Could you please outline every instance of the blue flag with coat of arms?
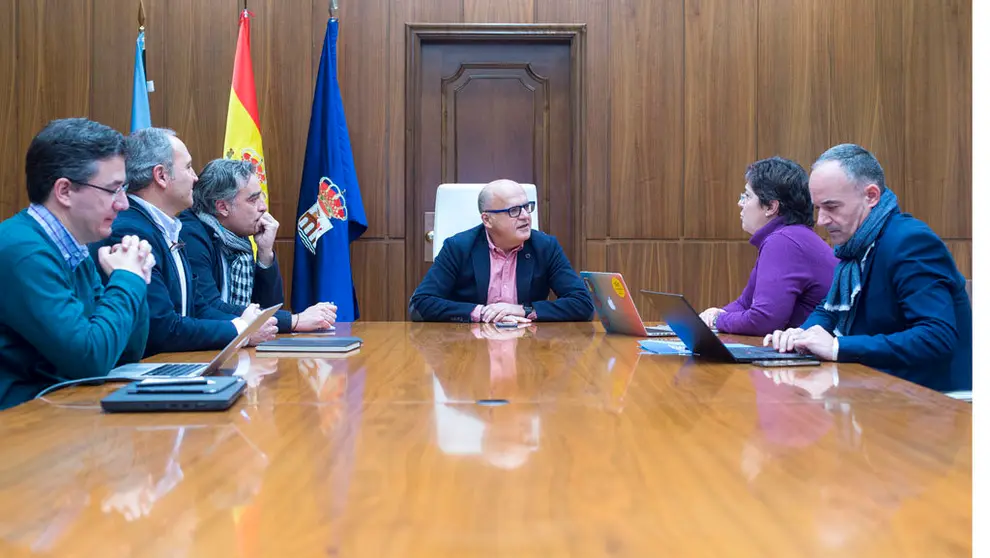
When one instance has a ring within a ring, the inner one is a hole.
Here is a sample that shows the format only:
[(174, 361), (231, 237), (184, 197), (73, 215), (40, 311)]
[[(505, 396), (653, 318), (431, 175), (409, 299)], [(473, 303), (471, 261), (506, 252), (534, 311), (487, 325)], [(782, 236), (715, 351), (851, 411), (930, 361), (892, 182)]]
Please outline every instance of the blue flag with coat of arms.
[(299, 312), (318, 302), (334, 302), (337, 306), (337, 321), (351, 322), (360, 317), (350, 264), (350, 243), (359, 238), (368, 227), (359, 189), (337, 75), (336, 43), (338, 35), (338, 20), (329, 19), (317, 77), (303, 169), (297, 215), (291, 301), (293, 310)]

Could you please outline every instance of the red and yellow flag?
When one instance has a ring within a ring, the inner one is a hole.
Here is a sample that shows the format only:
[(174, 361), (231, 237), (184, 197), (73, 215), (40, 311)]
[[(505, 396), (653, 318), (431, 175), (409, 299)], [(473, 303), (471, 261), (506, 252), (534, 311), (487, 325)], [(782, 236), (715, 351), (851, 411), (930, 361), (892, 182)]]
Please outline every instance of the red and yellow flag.
[(236, 47), (231, 92), (229, 101), (223, 152), (226, 158), (235, 158), (250, 161), (256, 165), (257, 173), (266, 203), (268, 202), (267, 172), (263, 151), (260, 122), (250, 50), (250, 19), (254, 15), (246, 9), (240, 12), (238, 37)]

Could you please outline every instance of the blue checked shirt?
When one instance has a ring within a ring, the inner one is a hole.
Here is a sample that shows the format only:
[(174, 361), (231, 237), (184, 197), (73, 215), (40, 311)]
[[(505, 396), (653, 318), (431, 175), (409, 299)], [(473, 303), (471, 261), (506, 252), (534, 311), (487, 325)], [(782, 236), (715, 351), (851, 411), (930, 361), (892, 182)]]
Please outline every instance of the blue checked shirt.
[(28, 212), (42, 227), (48, 235), (56, 244), (65, 260), (73, 271), (90, 255), (88, 249), (83, 245), (77, 242), (72, 235), (59, 220), (59, 219), (41, 204), (31, 204), (28, 208)]

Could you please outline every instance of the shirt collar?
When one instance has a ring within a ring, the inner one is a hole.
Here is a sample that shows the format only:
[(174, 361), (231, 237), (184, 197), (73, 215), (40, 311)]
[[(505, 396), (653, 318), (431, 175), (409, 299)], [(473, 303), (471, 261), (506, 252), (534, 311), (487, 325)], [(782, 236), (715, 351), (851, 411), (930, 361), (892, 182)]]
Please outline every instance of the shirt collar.
[(56, 216), (44, 206), (39, 204), (31, 204), (28, 209), (28, 213), (35, 219), (58, 248), (70, 268), (74, 270), (89, 256), (89, 252), (85, 245), (80, 244)]
[(131, 202), (137, 204), (147, 212), (156, 226), (168, 242), (174, 245), (179, 242), (179, 236), (182, 226), (181, 220), (168, 215), (156, 206), (137, 196), (129, 195), (128, 197)]
[(506, 257), (512, 254), (519, 252), (523, 248), (523, 244), (521, 244), (515, 248), (506, 253), (501, 249), (495, 246), (490, 236), (486, 230), (485, 232), (490, 252), (498, 255)]

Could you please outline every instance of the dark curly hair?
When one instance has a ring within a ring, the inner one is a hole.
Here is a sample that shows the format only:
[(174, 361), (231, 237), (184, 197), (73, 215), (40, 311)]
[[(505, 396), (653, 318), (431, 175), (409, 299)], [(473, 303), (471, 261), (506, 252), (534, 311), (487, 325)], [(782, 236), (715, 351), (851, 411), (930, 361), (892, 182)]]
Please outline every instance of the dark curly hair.
[(788, 159), (775, 156), (752, 163), (746, 170), (745, 178), (763, 207), (769, 207), (772, 201), (778, 201), (779, 205), (778, 213), (784, 220), (786, 224), (800, 224), (811, 227), (814, 225), (814, 208), (810, 195), (808, 174), (799, 164)]

